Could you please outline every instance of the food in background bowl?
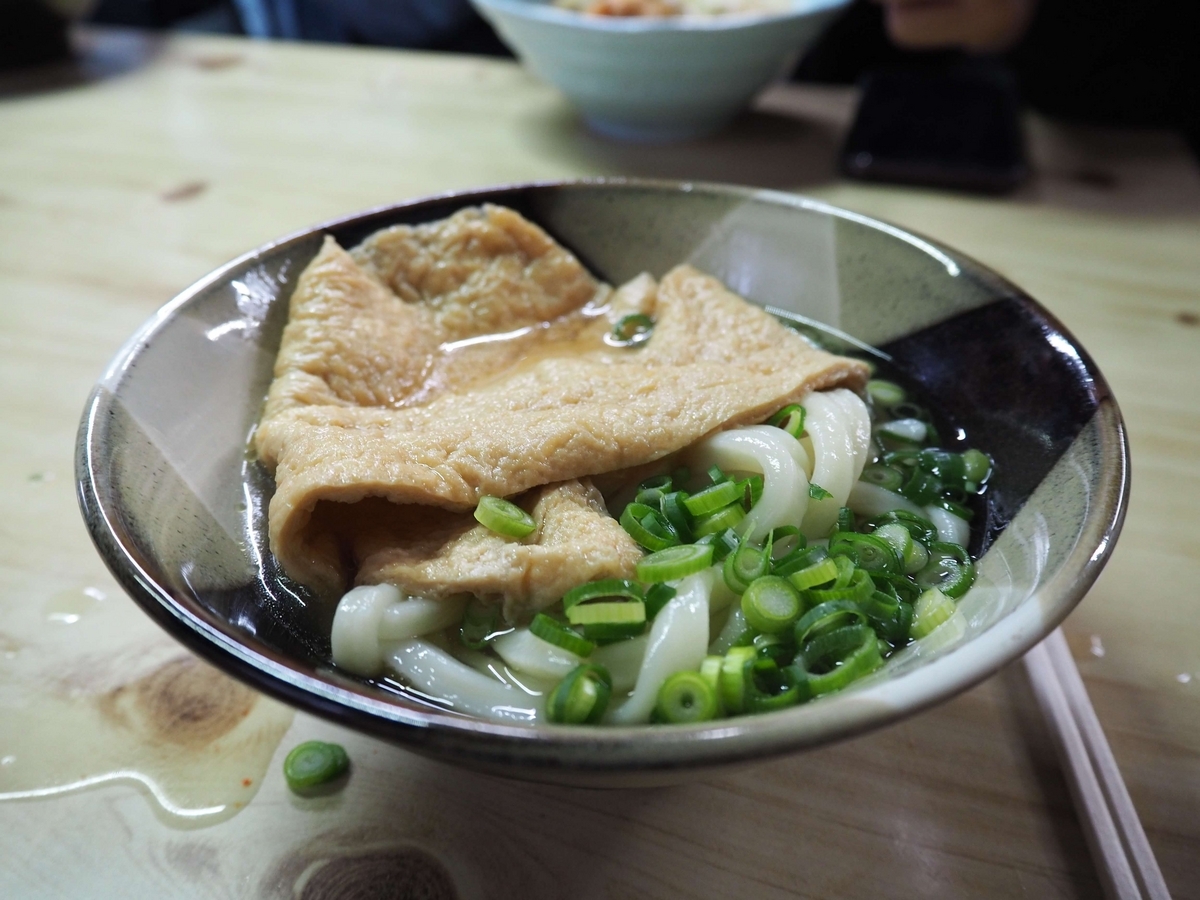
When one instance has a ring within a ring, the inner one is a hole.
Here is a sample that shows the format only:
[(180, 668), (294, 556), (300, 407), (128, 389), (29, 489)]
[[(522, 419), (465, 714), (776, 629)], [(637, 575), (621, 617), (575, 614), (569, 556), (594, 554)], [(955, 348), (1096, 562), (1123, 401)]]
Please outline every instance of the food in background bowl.
[(331, 630), (334, 663), (361, 676), (395, 675), (421, 696), (462, 712), (506, 722), (685, 722), (780, 709), (832, 692), (879, 668), (886, 657), (949, 620), (972, 579), (965, 501), (986, 483), (992, 464), (979, 450), (962, 454), (931, 447), (928, 415), (891, 382), (872, 382), (881, 420), (872, 433), (864, 362), (829, 353), (691, 266), (676, 266), (659, 281), (644, 272), (613, 291), (539, 228), (510, 209), (484, 205), (426, 225), (384, 228), (347, 253), (331, 237), (298, 279), (255, 447), (278, 481), (270, 509), (271, 548), (288, 574), (328, 597), (357, 584), (339, 603)]
[(623, 17), (648, 16), (710, 15), (781, 12), (787, 8), (786, 0), (555, 0), (555, 6), (595, 15)]
[(755, 10), (754, 14), (687, 15), (588, 15), (535, 0), (471, 0), (528, 69), (562, 91), (596, 133), (621, 140), (656, 142), (687, 140), (716, 132), (730, 123), (768, 83), (782, 74), (814, 40), (845, 0), (788, 0), (775, 8)]

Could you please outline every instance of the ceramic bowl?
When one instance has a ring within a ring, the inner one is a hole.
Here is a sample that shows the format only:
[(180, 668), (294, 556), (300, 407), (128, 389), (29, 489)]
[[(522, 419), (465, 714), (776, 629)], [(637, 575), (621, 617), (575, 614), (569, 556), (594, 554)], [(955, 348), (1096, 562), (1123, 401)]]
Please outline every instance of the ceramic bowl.
[(708, 16), (614, 18), (563, 10), (543, 0), (471, 0), (523, 63), (540, 77), (559, 88), (581, 112), (588, 125), (598, 133), (625, 141), (664, 142), (695, 138), (721, 129), (813, 42), (829, 19), (848, 0), (789, 0), (781, 13)]
[[(1084, 595), (1108, 557), (1124, 515), (1128, 484), (1127, 446), (1119, 410), (1102, 376), (1076, 340), (1038, 304), (1013, 285), (953, 250), (878, 221), (793, 195), (705, 185), (602, 180), (489, 189), (408, 202), (345, 218), (271, 243), (218, 269), (168, 303), (122, 349), (89, 399), (78, 437), (77, 475), (83, 515), (100, 552), (124, 587), (146, 612), (191, 649), (247, 683), (290, 704), (436, 758), (520, 778), (598, 785), (668, 782), (722, 765), (755, 760), (841, 739), (914, 713), (986, 678), (1047, 635)], [(982, 552), (976, 585), (960, 602), (966, 627), (934, 635), (894, 656), (881, 671), (847, 690), (786, 711), (692, 726), (616, 728), (504, 726), (463, 717), (334, 669), (329, 660), (330, 610), (281, 577), (267, 548), (265, 510), (274, 484), (246, 451), (267, 388), (292, 286), (328, 233), (348, 247), (385, 225), (431, 221), (480, 202), (506, 204), (539, 223), (611, 284), (688, 261), (720, 278), (740, 294), (777, 312), (821, 322), (880, 349), (915, 387), (935, 400), (942, 435), (965, 435), (996, 458), (995, 474), (974, 532), (975, 551)]]

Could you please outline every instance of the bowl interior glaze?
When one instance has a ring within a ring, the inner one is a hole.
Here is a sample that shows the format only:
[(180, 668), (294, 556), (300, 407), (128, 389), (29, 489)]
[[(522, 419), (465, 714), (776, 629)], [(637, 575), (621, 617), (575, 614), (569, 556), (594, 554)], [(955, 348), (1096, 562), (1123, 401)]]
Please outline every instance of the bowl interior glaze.
[[(181, 642), (230, 673), (291, 704), (439, 758), (516, 777), (597, 785), (653, 783), (688, 777), (704, 769), (821, 744), (885, 724), (962, 691), (1021, 654), (1053, 629), (1082, 597), (1106, 560), (1123, 518), (1128, 489), (1128, 458), (1123, 424), (1106, 382), (1077, 341), (1036, 302), (990, 271), (947, 248), (886, 224), (793, 195), (716, 186), (604, 180), (497, 188), (419, 200), (362, 213), (282, 239), (231, 262), (177, 296), (127, 342), (88, 401), (77, 441), (77, 475), (82, 512), (102, 556), (134, 599)], [(518, 728), (469, 719), (335, 670), (329, 662), (329, 610), (279, 573), (266, 545), (266, 508), (274, 482), (246, 453), (268, 384), (292, 286), (328, 233), (349, 247), (382, 226), (434, 220), (481, 201), (508, 205), (543, 226), (611, 284), (689, 261), (768, 309), (822, 323), (883, 350), (912, 383), (934, 400), (942, 435), (964, 434), (996, 459), (996, 470), (974, 538), (982, 557), (976, 586), (961, 602), (967, 627), (953, 634), (942, 631), (894, 656), (882, 671), (841, 693), (781, 713), (669, 728)]]

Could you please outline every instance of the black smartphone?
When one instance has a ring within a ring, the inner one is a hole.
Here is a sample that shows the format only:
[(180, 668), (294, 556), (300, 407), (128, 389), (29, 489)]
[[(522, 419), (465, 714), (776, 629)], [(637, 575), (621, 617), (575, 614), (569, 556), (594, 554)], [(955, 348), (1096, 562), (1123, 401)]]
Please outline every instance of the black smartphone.
[(1019, 97), (1012, 79), (997, 69), (967, 67), (958, 70), (875, 72), (866, 77), (856, 118), (841, 152), (840, 166), (845, 176), (866, 180), (910, 184), (991, 193), (1005, 193), (1018, 187), (1028, 175), (1021, 125)]

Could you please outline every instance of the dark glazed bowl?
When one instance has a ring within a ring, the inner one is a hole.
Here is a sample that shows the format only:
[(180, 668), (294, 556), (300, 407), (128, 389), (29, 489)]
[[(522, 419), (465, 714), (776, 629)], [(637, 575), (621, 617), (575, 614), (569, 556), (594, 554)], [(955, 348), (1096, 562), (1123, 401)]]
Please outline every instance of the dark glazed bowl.
[[(77, 474), (82, 511), (98, 549), (125, 588), (150, 616), (194, 651), (260, 690), (319, 715), (445, 761), (528, 779), (611, 786), (676, 781), (715, 766), (758, 759), (841, 739), (899, 719), (966, 689), (1031, 648), (1065, 617), (1097, 578), (1121, 526), (1128, 493), (1128, 452), (1119, 410), (1103, 378), (1077, 341), (1036, 302), (993, 273), (949, 249), (886, 224), (793, 195), (706, 185), (620, 181), (586, 181), (496, 188), (430, 198), (369, 211), (282, 239), (227, 264), (172, 300), (127, 343), (96, 387), (84, 413), (78, 439)], [(772, 310), (820, 321), (881, 349), (910, 381), (936, 401), (942, 435), (963, 435), (996, 457), (996, 472), (974, 539), (983, 555), (975, 588), (961, 602), (967, 627), (951, 634), (938, 633), (894, 656), (882, 671), (846, 691), (784, 712), (693, 726), (618, 728), (561, 727), (529, 729), (471, 720), (333, 669), (326, 639), (331, 613), (278, 573), (266, 546), (265, 510), (273, 482), (245, 455), (268, 383), (292, 285), (327, 233), (348, 247), (385, 225), (430, 221), (481, 201), (509, 205), (543, 226), (606, 280), (616, 284), (644, 270), (659, 275), (686, 259)]]

